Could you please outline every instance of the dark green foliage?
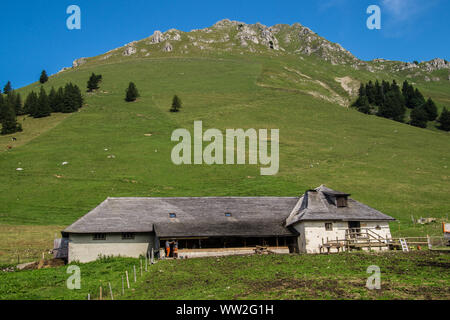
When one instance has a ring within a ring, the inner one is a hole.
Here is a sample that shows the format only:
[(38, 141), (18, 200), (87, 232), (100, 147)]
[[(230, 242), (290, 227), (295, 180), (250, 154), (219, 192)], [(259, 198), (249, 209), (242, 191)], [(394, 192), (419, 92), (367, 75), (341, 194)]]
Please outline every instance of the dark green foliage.
[(182, 103), (180, 98), (176, 95), (173, 98), (172, 106), (170, 110), (170, 112), (179, 112), (182, 107)]
[(403, 122), (406, 110), (404, 105), (404, 101), (395, 88), (388, 92), (385, 96), (385, 100), (383, 104), (379, 108), (377, 114), (379, 116), (394, 120), (399, 122)]
[(0, 107), (2, 116), (1, 122), (2, 124), (2, 128), (1, 133), (2, 135), (9, 134), (22, 131), (22, 129), (21, 125), (17, 123), (17, 120), (15, 112), (15, 107), (11, 100), (5, 99)]
[(5, 94), (9, 94), (12, 90), (12, 86), (10, 81), (8, 81), (3, 90), (4, 95)]
[(431, 121), (435, 120), (437, 116), (437, 108), (432, 99), (425, 100), (423, 96), (419, 90), (408, 83), (408, 81), (404, 81), (401, 90), (394, 79), (391, 84), (383, 79), (380, 85), (378, 80), (373, 84), (370, 80), (366, 85), (361, 84), (359, 91), (359, 96), (353, 105), (361, 112), (366, 113), (372, 113), (374, 108), (378, 116), (398, 121), (403, 123), (407, 107), (415, 110), (411, 118), (410, 124), (421, 127), (426, 127), (426, 121), (425, 126), (422, 119), (424, 112), (427, 116), (426, 120)]
[(450, 111), (448, 111), (445, 107), (437, 121), (440, 124), (439, 129), (446, 131), (450, 131)]
[(414, 126), (422, 128), (426, 128), (427, 127), (428, 115), (423, 105), (414, 109), (413, 109), (410, 115), (411, 121), (410, 119), (410, 124)]
[(39, 80), (41, 84), (43, 84), (47, 82), (48, 81), (48, 77), (46, 72), (44, 69), (41, 73), (40, 79)]
[(134, 83), (130, 81), (129, 86), (126, 91), (126, 94), (125, 101), (130, 102), (135, 101), (139, 95), (138, 91)]
[(438, 111), (437, 107), (434, 102), (430, 97), (423, 106), (425, 111), (426, 111), (428, 117), (428, 121), (434, 121), (438, 116)]
[(29, 93), (25, 101), (24, 106), (24, 113), (29, 115), (32, 116), (37, 112), (38, 106), (38, 98), (37, 94), (33, 91)]
[(361, 112), (366, 114), (370, 114), (371, 113), (371, 109), (368, 98), (367, 96), (360, 96), (353, 105), (357, 110)]
[(50, 116), (51, 112), (50, 103), (49, 104), (49, 99), (45, 90), (43, 87), (41, 87), (38, 99), (37, 107), (32, 115), (35, 118), (40, 118)]
[(414, 108), (422, 106), (426, 102), (425, 99), (419, 90), (416, 88), (412, 97), (411, 98), (409, 107), (414, 109)]
[(75, 112), (80, 108), (81, 108), (83, 103), (83, 99), (79, 87), (71, 83), (67, 83), (64, 89), (63, 104), (63, 106), (61, 112), (66, 113), (70, 113)]
[(53, 101), (52, 110), (53, 108), (54, 112), (62, 112), (64, 109), (64, 88), (62, 87), (60, 87), (56, 93), (56, 95)]
[(97, 75), (93, 73), (92, 74), (89, 79), (87, 83), (87, 86), (88, 92), (93, 92), (91, 91), (95, 90), (99, 89), (99, 84), (102, 80), (102, 75)]

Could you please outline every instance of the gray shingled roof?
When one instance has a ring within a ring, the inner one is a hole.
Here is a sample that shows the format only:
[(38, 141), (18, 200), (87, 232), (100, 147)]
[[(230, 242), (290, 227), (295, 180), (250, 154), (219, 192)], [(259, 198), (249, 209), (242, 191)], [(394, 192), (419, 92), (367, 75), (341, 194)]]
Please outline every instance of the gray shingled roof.
[[(298, 197), (203, 197), (201, 198), (108, 198), (97, 207), (65, 229), (62, 233), (107, 233), (130, 232), (150, 232), (155, 231), (159, 237), (190, 237), (213, 236), (283, 236), (294, 235), (283, 226), (286, 219), (298, 201)], [(169, 218), (169, 213), (176, 213), (176, 219)], [(230, 212), (232, 216), (226, 217), (225, 212)]]
[(322, 185), (314, 190), (307, 191), (300, 199), (298, 203), (289, 216), (286, 221), (286, 226), (290, 226), (301, 221), (344, 221), (384, 221), (395, 220), (395, 219), (376, 210), (355, 200), (348, 198), (347, 205), (346, 207), (337, 207), (333, 200), (333, 196), (340, 195), (347, 195), (347, 194), (330, 189)]

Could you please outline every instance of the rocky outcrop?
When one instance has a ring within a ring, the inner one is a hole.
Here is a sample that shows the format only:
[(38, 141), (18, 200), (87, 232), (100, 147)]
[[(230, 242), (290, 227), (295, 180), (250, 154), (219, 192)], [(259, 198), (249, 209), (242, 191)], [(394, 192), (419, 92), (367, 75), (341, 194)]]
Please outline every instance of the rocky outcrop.
[(136, 42), (131, 42), (133, 43), (128, 44), (125, 49), (123, 53), (122, 52), (123, 56), (130, 56), (136, 53), (137, 51), (136, 47), (135, 46)]
[(83, 58), (85, 57), (81, 58), (80, 58), (73, 61), (72, 66), (74, 68), (76, 68), (86, 63), (87, 62), (87, 58)]
[(437, 70), (446, 69), (450, 69), (450, 64), (448, 61), (438, 58), (436, 58), (432, 60), (427, 62), (424, 62), (422, 66), (421, 65), (422, 69), (428, 72), (432, 72)]
[(173, 50), (173, 46), (168, 42), (167, 42), (164, 47), (163, 50), (165, 52), (172, 52)]
[(153, 32), (155, 33), (150, 37), (150, 43), (153, 44), (157, 44), (163, 42), (165, 39), (163, 35), (160, 31), (156, 30), (158, 31)]

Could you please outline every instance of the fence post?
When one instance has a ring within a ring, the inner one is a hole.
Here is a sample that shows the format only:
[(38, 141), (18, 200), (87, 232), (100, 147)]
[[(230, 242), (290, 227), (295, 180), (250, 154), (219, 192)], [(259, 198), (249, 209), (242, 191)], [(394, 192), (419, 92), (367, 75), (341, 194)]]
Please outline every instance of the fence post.
[(142, 259), (140, 259), (140, 274), (141, 278), (143, 274), (143, 270)]
[(102, 286), (100, 286), (99, 291), (99, 297), (101, 301), (102, 299)]
[(151, 252), (151, 264), (154, 264), (154, 250), (152, 247)]
[(111, 300), (114, 300), (113, 295), (111, 284), (112, 283), (108, 282), (110, 292)]
[(122, 274), (122, 295), (124, 295), (124, 278)]
[(136, 276), (136, 269), (135, 265), (133, 265), (134, 275), (134, 282), (136, 282), (137, 281)]
[(129, 290), (130, 288), (129, 279), (128, 275), (128, 271), (126, 269), (125, 273), (126, 273), (127, 287)]

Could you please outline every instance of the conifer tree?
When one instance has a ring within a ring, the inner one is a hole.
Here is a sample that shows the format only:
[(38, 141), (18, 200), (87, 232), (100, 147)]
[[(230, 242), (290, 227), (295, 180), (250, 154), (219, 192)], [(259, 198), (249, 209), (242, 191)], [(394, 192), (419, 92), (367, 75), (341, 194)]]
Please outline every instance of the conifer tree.
[(5, 101), (3, 97), (3, 95), (0, 91), (0, 120), (1, 122), (4, 117), (5, 113), (4, 104), (5, 106)]
[(52, 85), (50, 92), (48, 96), (50, 108), (51, 108), (52, 112), (56, 112), (56, 106), (57, 100), (56, 102), (57, 96), (56, 91), (54, 87)]
[(87, 86), (88, 92), (91, 92), (95, 90), (99, 89), (99, 84), (102, 80), (102, 75), (97, 75), (94, 73), (92, 73), (87, 83)]
[(41, 73), (40, 80), (39, 80), (41, 84), (43, 84), (47, 82), (48, 81), (48, 77), (46, 72), (44, 69)]
[(437, 107), (433, 100), (430, 97), (423, 106), (425, 111), (426, 112), (428, 117), (428, 121), (434, 121), (438, 116), (438, 112)]
[(4, 101), (2, 108), (5, 111), (1, 112), (3, 113), (2, 121), (1, 119), (2, 127), (1, 134), (4, 135), (22, 131), (22, 127), (21, 125), (17, 123), (17, 120), (16, 115), (14, 109), (14, 104), (10, 101)]
[(450, 131), (450, 111), (448, 111), (444, 106), (444, 108), (440, 116), (437, 121), (440, 125), (438, 128), (445, 131)]
[(4, 95), (5, 94), (9, 94), (12, 90), (12, 86), (10, 81), (8, 81), (3, 90)]
[(36, 114), (38, 109), (38, 98), (37, 94), (33, 91), (29, 93), (25, 101), (24, 106), (24, 112), (25, 114), (29, 114), (30, 116), (34, 117), (34, 114)]
[(180, 98), (176, 95), (173, 97), (172, 106), (169, 112), (179, 112), (182, 107), (182, 103)]
[(63, 112), (64, 108), (64, 89), (65, 88), (61, 87), (57, 89), (56, 95), (54, 100), (54, 104), (53, 108), (54, 112)]
[(417, 127), (425, 128), (427, 127), (428, 115), (424, 107), (425, 106), (419, 106), (412, 110), (412, 111), (410, 115), (411, 121), (410, 119), (410, 124)]
[(34, 118), (40, 118), (50, 116), (51, 112), (51, 110), (48, 97), (46, 92), (44, 88), (42, 87), (41, 87), (38, 99), (37, 107), (36, 111), (33, 115)]
[(138, 91), (134, 83), (130, 81), (129, 86), (126, 91), (126, 95), (125, 99), (127, 102), (131, 102), (136, 100), (139, 95)]

